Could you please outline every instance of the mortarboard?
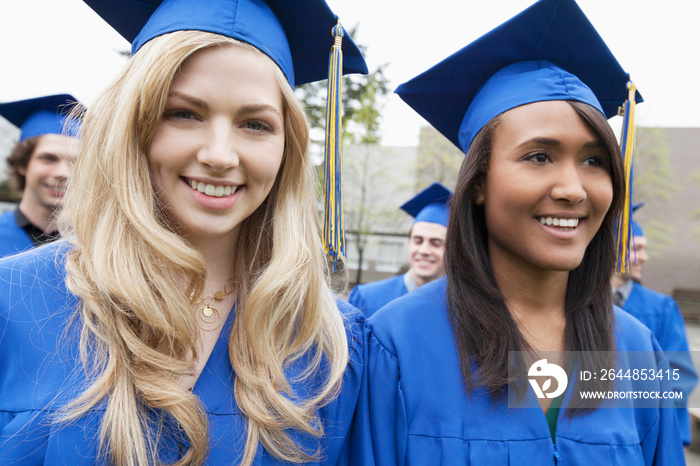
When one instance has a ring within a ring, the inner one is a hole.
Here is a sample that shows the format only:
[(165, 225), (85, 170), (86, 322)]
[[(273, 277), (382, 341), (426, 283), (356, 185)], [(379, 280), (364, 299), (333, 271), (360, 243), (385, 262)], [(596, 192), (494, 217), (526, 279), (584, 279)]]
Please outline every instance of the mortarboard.
[[(132, 43), (132, 53), (136, 53), (146, 42), (160, 35), (180, 30), (198, 30), (220, 34), (249, 43), (265, 53), (279, 66), (292, 86), (328, 78), (328, 54), (333, 42), (331, 31), (338, 19), (324, 0), (208, 0), (204, 3), (200, 0), (85, 0), (85, 2), (127, 40)], [(367, 67), (361, 53), (347, 33), (342, 42), (343, 51), (344, 73), (367, 73)]]
[(132, 53), (136, 53), (149, 40), (167, 33), (182, 30), (197, 30), (225, 35), (253, 45), (271, 58), (283, 72), (291, 86), (328, 79), (328, 100), (326, 114), (324, 225), (323, 241), (327, 254), (334, 260), (345, 255), (342, 197), (341, 137), (342, 93), (341, 76), (347, 73), (367, 73), (368, 69), (360, 51), (343, 29), (335, 15), (324, 0), (207, 0), (206, 4), (200, 0), (83, 0), (132, 44)]
[(632, 150), (633, 146), (635, 102), (642, 100), (629, 76), (617, 61), (601, 37), (574, 0), (540, 0), (522, 12), (421, 74), (398, 87), (396, 93), (409, 105), (466, 154), (478, 131), (493, 118), (513, 108), (535, 102), (557, 100), (573, 100), (591, 105), (608, 118), (623, 112), (622, 148), (627, 192), (616, 220), (617, 268), (621, 271), (629, 271), (629, 238), (631, 234)]
[(431, 185), (420, 192), (401, 206), (399, 207), (414, 218), (414, 223), (423, 222), (436, 223), (447, 227), (449, 216), (449, 204), (451, 200), (452, 192), (446, 187), (440, 183), (436, 182)]
[(548, 100), (578, 100), (596, 107), (609, 118), (618, 114), (618, 109), (628, 97), (628, 76), (585, 15), (573, 0), (541, 0), (519, 14), (416, 77), (398, 87), (396, 91), (399, 96), (452, 142), (466, 152), (473, 138), (482, 126), (496, 116), (508, 110), (524, 104)]
[[(14, 125), (20, 128), (20, 142), (32, 137), (48, 134), (64, 134), (77, 135), (79, 122), (73, 120), (69, 120), (68, 116), (72, 108), (79, 104), (76, 98), (67, 94), (60, 94), (40, 97), (0, 104), (0, 114)], [(68, 122), (70, 127), (65, 127)]]

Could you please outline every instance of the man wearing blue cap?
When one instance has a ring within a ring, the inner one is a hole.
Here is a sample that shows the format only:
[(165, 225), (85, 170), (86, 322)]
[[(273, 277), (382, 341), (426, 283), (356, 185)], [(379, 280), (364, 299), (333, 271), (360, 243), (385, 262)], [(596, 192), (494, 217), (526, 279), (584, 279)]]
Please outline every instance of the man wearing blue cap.
[(0, 114), (12, 123), (20, 128), (20, 138), (7, 159), (9, 175), (14, 188), (22, 192), (22, 198), (15, 210), (0, 215), (0, 257), (17, 253), (56, 239), (58, 235), (55, 212), (61, 204), (71, 172), (71, 161), (78, 153), (78, 138), (64, 134), (64, 121), (67, 113), (77, 100), (69, 95), (52, 95), (38, 98), (0, 104)]
[(372, 283), (355, 286), (349, 297), (349, 302), (364, 312), (367, 318), (387, 303), (415, 289), (444, 275), (443, 252), (449, 214), (449, 202), (452, 192), (443, 185), (436, 182), (402, 205), (401, 209), (415, 218), (409, 234), (409, 259), (410, 269), (405, 274)]
[[(633, 219), (632, 224), (634, 250), (629, 274), (613, 275), (612, 282), (614, 293), (614, 303), (637, 318), (653, 332), (670, 363), (671, 369), (678, 369), (679, 379), (672, 382), (674, 391), (682, 393), (682, 398), (676, 401), (678, 421), (683, 442), (686, 446), (691, 443), (690, 417), (687, 408), (688, 397), (697, 383), (698, 378), (690, 355), (683, 317), (677, 304), (672, 297), (658, 292), (641, 285), (643, 265), (649, 258), (646, 252), (647, 241), (641, 226)], [(644, 204), (634, 205), (635, 210)]]

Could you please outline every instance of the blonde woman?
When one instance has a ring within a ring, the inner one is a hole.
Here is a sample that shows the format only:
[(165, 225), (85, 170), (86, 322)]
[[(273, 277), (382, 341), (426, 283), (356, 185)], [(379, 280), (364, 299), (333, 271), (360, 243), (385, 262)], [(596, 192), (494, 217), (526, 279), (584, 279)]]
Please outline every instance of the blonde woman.
[[(325, 76), (335, 17), (323, 0), (308, 0), (299, 8), (248, 0), (212, 1), (208, 12), (195, 11), (191, 0), (167, 0), (145, 12), (126, 2), (92, 2), (91, 6), (133, 42), (134, 55), (124, 70), (92, 105), (84, 120), (83, 143), (61, 219), (64, 241), (0, 263), (0, 456), (5, 464), (268, 464), (291, 463), (334, 464), (348, 461), (350, 426), (362, 373), (361, 317), (337, 303), (329, 288), (315, 207), (312, 174), (307, 150), (308, 128), (304, 112), (291, 90), (293, 85)], [(358, 49), (346, 37), (347, 72), (366, 70)], [(311, 16), (313, 27), (301, 22)]]

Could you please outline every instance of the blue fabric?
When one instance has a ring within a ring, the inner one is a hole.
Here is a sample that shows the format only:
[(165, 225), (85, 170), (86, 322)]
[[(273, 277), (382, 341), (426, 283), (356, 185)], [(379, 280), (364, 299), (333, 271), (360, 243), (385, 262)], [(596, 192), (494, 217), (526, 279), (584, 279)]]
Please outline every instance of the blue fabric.
[(363, 312), (366, 318), (368, 318), (385, 305), (395, 299), (408, 293), (404, 280), (403, 274), (390, 278), (366, 284), (356, 285), (350, 293), (348, 301), (352, 305)]
[(642, 228), (638, 223), (633, 220), (631, 221), (632, 227), (632, 232), (633, 236), (639, 236), (643, 237), (644, 233)]
[[(642, 227), (638, 223), (633, 220), (631, 220), (633, 236), (644, 236), (644, 233)], [(632, 205), (632, 214), (636, 213), (637, 210), (645, 205), (645, 203), (644, 202), (640, 202)]]
[[(557, 422), (556, 445), (552, 441), (545, 416), (531, 390), (524, 402), (533, 409), (513, 409), (501, 404), (493, 404), (483, 390), (476, 390), (467, 398), (446, 306), (446, 281), (444, 277), (388, 304), (367, 321), (368, 371), (356, 419), (355, 432), (364, 431), (364, 465), (509, 465), (513, 466), (584, 465), (684, 465), (684, 454), (673, 409), (640, 408), (627, 399), (629, 408), (602, 408), (570, 420), (561, 416)], [(628, 314), (616, 308), (615, 341), (619, 351), (659, 351), (647, 354), (663, 357), (652, 333)], [(668, 367), (665, 358), (655, 362), (662, 369)]]
[[(337, 18), (324, 0), (298, 0), (294, 2), (283, 0), (207, 0), (205, 9), (198, 0), (94, 0), (84, 0), (92, 8), (132, 44), (132, 53), (136, 53), (144, 44), (155, 37), (171, 32), (182, 30), (198, 30), (220, 34), (249, 43), (265, 53), (277, 64), (284, 73), (292, 87), (310, 82), (328, 78), (328, 58), (333, 42), (331, 31), (336, 24)], [(343, 73), (368, 73), (362, 54), (347, 33), (343, 39)]]
[[(62, 426), (52, 422), (52, 417), (64, 402), (75, 396), (85, 385), (85, 379), (79, 359), (77, 341), (79, 330), (78, 325), (68, 325), (78, 300), (65, 289), (63, 261), (68, 248), (64, 240), (0, 261), (0, 463), (4, 465), (83, 465), (106, 464), (97, 457), (97, 440), (103, 411), (98, 406), (73, 424)], [(233, 322), (229, 319), (193, 391), (201, 400), (210, 425), (210, 451), (206, 465), (238, 464), (245, 442), (246, 420), (237, 407), (233, 393), (234, 374), (227, 355), (227, 338)], [(363, 317), (346, 303), (339, 302), (339, 307), (345, 316), (351, 361), (344, 378), (343, 388), (338, 398), (319, 411), (326, 428), (326, 437), (320, 441), (295, 433), (291, 434), (308, 448), (323, 447), (324, 460), (312, 464), (348, 464), (351, 447), (350, 426), (357, 402), (364, 366), (364, 347), (362, 343)], [(166, 437), (159, 450), (164, 461), (171, 462), (178, 457), (178, 440), (175, 434)], [(281, 464), (259, 445), (255, 465), (272, 465)], [(293, 381), (294, 374), (299, 372), (301, 361), (288, 368), (291, 384), (295, 391), (303, 392), (307, 388)]]
[(32, 240), (25, 230), (19, 227), (15, 218), (14, 211), (10, 210), (0, 214), (0, 257), (4, 257), (10, 255), (30, 249), (34, 247)]
[(80, 125), (78, 121), (65, 118), (73, 106), (77, 104), (77, 99), (70, 94), (59, 94), (39, 97), (20, 101), (9, 102), (0, 104), (0, 114), (14, 125), (20, 128), (20, 142), (33, 137), (48, 134), (68, 134), (74, 136), (78, 135)]
[(684, 319), (678, 306), (672, 297), (662, 294), (634, 282), (630, 295), (623, 305), (623, 309), (638, 319), (652, 331), (669, 360), (670, 366), (679, 370), (680, 378), (674, 382), (673, 389), (683, 393), (683, 400), (676, 401), (679, 426), (684, 444), (690, 444), (691, 438), (690, 418), (687, 408), (688, 397), (697, 383), (698, 379), (689, 351)]
[(546, 60), (538, 61), (521, 61), (503, 68), (486, 81), (472, 101), (460, 125), (458, 136), (461, 148), (466, 152), (474, 138), (481, 128), (498, 115), (516, 107), (535, 102), (561, 100), (576, 101), (588, 104), (605, 114), (596, 96), (587, 85), (574, 75)]
[(423, 208), (415, 218), (414, 223), (422, 222), (435, 223), (443, 226), (447, 228), (449, 219), (449, 207), (447, 204), (437, 203), (432, 203)]

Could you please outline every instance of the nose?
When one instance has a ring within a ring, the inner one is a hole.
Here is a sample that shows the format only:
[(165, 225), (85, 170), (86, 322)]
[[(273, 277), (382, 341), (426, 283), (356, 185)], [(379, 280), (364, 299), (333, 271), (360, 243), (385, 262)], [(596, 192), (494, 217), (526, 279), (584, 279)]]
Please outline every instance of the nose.
[(239, 162), (238, 152), (237, 154), (233, 128), (230, 123), (224, 122), (219, 122), (212, 125), (211, 129), (208, 133), (207, 138), (198, 151), (197, 158), (200, 163), (215, 171), (224, 171), (238, 166)]
[(574, 205), (579, 204), (585, 200), (587, 196), (581, 177), (578, 166), (573, 162), (562, 162), (559, 170), (554, 171), (552, 175), (556, 177), (551, 191), (551, 195), (554, 200), (561, 201)]
[(429, 241), (425, 240), (420, 244), (420, 245), (418, 250), (420, 254), (425, 255), (431, 254), (430, 253), (430, 246)]
[(642, 264), (646, 262), (649, 258), (649, 257), (645, 250), (641, 248), (641, 250), (635, 252), (636, 259), (635, 262)]
[(64, 181), (69, 179), (72, 173), (72, 165), (68, 160), (62, 159), (56, 164), (54, 172), (54, 177), (60, 181)]

